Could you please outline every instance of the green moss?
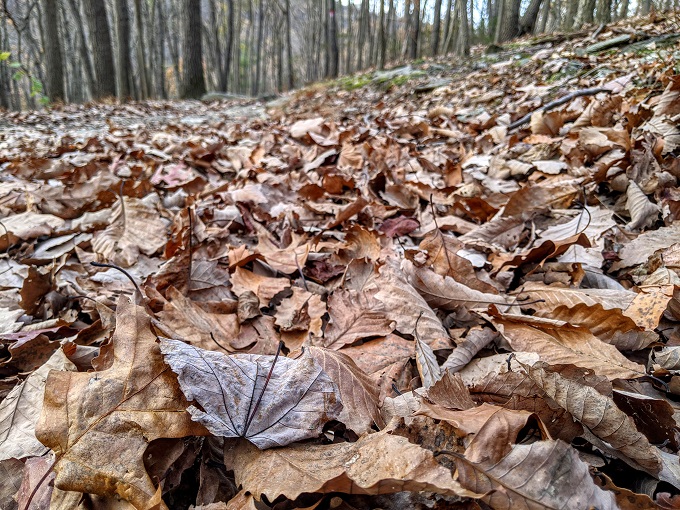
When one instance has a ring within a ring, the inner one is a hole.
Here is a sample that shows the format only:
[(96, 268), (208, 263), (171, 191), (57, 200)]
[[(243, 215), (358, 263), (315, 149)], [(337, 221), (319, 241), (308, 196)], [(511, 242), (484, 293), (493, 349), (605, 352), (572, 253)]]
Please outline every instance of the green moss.
[(356, 90), (364, 87), (371, 83), (371, 77), (366, 74), (346, 77), (338, 79), (336, 83), (341, 89), (349, 91)]

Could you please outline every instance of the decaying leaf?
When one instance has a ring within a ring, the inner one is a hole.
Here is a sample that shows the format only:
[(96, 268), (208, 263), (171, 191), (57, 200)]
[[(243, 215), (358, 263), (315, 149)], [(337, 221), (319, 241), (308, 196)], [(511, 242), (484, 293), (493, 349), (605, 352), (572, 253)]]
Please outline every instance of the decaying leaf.
[(324, 423), (339, 416), (342, 406), (339, 389), (311, 357), (304, 357), (297, 360), (279, 356), (237, 354), (232, 356), (201, 349), (176, 340), (162, 339), (161, 348), (165, 361), (177, 375), (182, 391), (188, 400), (197, 402), (201, 408), (192, 405), (187, 410), (195, 421), (202, 424), (214, 435), (225, 437), (244, 437), (261, 449), (282, 446), (318, 435)]
[(643, 469), (653, 475), (657, 475), (661, 469), (661, 460), (645, 436), (638, 431), (633, 420), (618, 408), (610, 396), (604, 395), (585, 382), (582, 375), (563, 376), (558, 370), (554, 370), (544, 363), (537, 363), (530, 367), (524, 366), (530, 378), (544, 391), (546, 395), (560, 405), (593, 434), (608, 444), (619, 453), (622, 459), (639, 469)]

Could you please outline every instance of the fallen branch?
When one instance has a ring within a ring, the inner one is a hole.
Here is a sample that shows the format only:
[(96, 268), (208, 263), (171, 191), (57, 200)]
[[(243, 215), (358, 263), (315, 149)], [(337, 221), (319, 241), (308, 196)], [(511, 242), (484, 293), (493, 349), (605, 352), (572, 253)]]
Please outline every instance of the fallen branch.
[(612, 90), (605, 88), (590, 88), (580, 90), (570, 93), (535, 110), (525, 115), (508, 126), (509, 131), (515, 129), (530, 121), (532, 115), (539, 111), (545, 112), (567, 103), (578, 97), (593, 95), (603, 92), (611, 94)]

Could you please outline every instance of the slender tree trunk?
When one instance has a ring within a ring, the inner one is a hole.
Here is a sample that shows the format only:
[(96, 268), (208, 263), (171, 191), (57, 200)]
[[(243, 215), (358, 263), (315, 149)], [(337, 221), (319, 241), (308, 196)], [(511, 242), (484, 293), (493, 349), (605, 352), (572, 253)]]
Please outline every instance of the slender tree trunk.
[(155, 67), (157, 74), (157, 80), (160, 97), (164, 99), (167, 98), (167, 92), (165, 80), (165, 44), (166, 18), (162, 8), (160, 0), (154, 0), (155, 4), (158, 30), (156, 38), (157, 40), (157, 49), (158, 53), (157, 58), (157, 64)]
[(206, 93), (206, 87), (203, 67), (201, 30), (202, 26), (201, 19), (201, 0), (186, 0), (186, 5), (184, 31), (184, 48), (185, 52), (183, 92), (182, 96), (186, 98), (199, 98)]
[(117, 61), (118, 65), (117, 80), (117, 92), (119, 100), (124, 101), (131, 97), (130, 88), (131, 65), (130, 52), (130, 41), (129, 14), (127, 0), (115, 0), (116, 22), (116, 32), (118, 41), (117, 50)]
[(454, 7), (453, 4), (453, 0), (448, 0), (448, 3), (445, 16), (444, 25), (444, 30), (443, 39), (444, 43), (443, 48), (443, 52), (445, 53), (447, 49), (447, 44), (449, 40), (449, 34), (450, 30), (451, 18), (452, 11)]
[(351, 0), (348, 0), (347, 9), (347, 35), (345, 71), (345, 74), (351, 74), (352, 70), (352, 43), (353, 39), (352, 28), (352, 5)]
[(378, 36), (379, 38), (378, 53), (378, 68), (382, 70), (385, 66), (387, 49), (387, 40), (386, 25), (387, 21), (385, 18), (385, 0), (380, 0), (379, 28), (379, 32)]
[(368, 13), (369, 11), (368, 0), (362, 0), (360, 12), (359, 25), (359, 30), (357, 50), (357, 70), (362, 70), (364, 65), (363, 61), (363, 57), (367, 34)]
[(458, 40), (456, 46), (456, 54), (464, 56), (469, 56), (469, 50), (470, 46), (469, 41), (468, 18), (467, 13), (467, 0), (458, 0), (458, 6), (459, 14)]
[(84, 3), (86, 16), (88, 20), (91, 45), (94, 57), (94, 67), (96, 79), (95, 90), (93, 91), (95, 98), (111, 97), (116, 95), (115, 87), (116, 77), (110, 33), (105, 4), (104, 0), (86, 0)]
[(432, 31), (432, 55), (436, 56), (439, 51), (440, 32), (441, 20), (441, 10), (442, 0), (435, 0), (434, 11), (434, 17)]
[(44, 24), (43, 28), (45, 40), (45, 61), (47, 74), (46, 93), (52, 103), (65, 100), (61, 41), (59, 36), (58, 25), (59, 21), (57, 0), (42, 0), (43, 15)]
[(329, 20), (329, 35), (330, 43), (329, 50), (330, 54), (329, 59), (329, 77), (336, 78), (339, 72), (339, 53), (337, 33), (337, 25), (335, 0), (329, 0), (329, 10), (328, 14)]
[(224, 76), (223, 80), (225, 84), (225, 87), (228, 87), (231, 68), (234, 43), (234, 32), (235, 12), (233, 0), (228, 0), (227, 4), (228, 6), (228, 24), (227, 42), (224, 54), (223, 70)]
[(420, 30), (420, 0), (413, 0), (413, 10), (411, 22), (411, 31), (409, 35), (409, 59), (416, 59), (418, 56), (418, 49)]
[(136, 53), (137, 57), (137, 66), (140, 77), (140, 94), (142, 99), (150, 98), (150, 89), (148, 69), (144, 48), (145, 48), (144, 37), (143, 9), (141, 0), (135, 0), (135, 17), (137, 36), (137, 49)]
[(256, 54), (256, 65), (252, 91), (252, 96), (257, 96), (260, 91), (260, 77), (262, 54), (262, 46), (264, 34), (264, 1), (260, 0), (259, 4), (258, 23), (257, 45)]

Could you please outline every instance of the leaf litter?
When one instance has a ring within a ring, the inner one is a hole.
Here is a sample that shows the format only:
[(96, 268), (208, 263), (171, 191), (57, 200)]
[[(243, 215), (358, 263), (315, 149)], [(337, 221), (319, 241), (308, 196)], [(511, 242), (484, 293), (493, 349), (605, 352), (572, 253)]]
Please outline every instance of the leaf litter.
[[(302, 89), (272, 103), (139, 103), (132, 111), (118, 105), (69, 105), (39, 112), (6, 113), (0, 135), (0, 318), (0, 507), (5, 508), (327, 508), (677, 508), (680, 504), (678, 397), (680, 393), (680, 295), (677, 97), (680, 90), (678, 43), (594, 54), (584, 34), (560, 34), (547, 41), (524, 39), (513, 49), (487, 55), (477, 48), (471, 61), (426, 60), (408, 82), (344, 90), (340, 82)], [(677, 21), (657, 15), (607, 26), (595, 39), (601, 42), (631, 31), (659, 37), (677, 30)]]

